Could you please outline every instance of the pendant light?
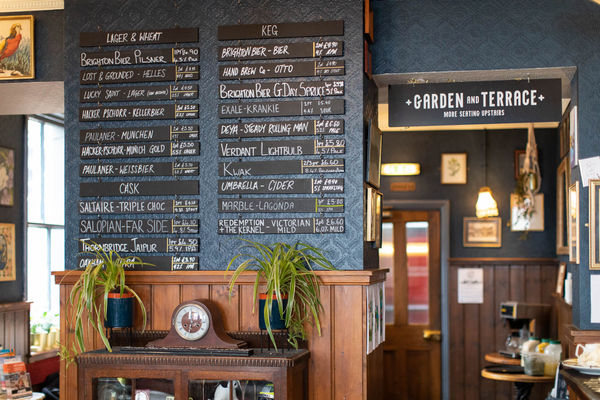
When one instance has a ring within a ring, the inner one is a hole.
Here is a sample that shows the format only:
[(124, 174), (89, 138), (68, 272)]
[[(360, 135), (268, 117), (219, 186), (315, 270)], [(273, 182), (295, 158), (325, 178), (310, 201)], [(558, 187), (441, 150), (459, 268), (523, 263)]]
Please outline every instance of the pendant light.
[(497, 203), (493, 197), (492, 191), (487, 185), (487, 130), (484, 130), (484, 185), (480, 188), (476, 205), (476, 214), (477, 218), (482, 218), (493, 217), (498, 216), (498, 210)]

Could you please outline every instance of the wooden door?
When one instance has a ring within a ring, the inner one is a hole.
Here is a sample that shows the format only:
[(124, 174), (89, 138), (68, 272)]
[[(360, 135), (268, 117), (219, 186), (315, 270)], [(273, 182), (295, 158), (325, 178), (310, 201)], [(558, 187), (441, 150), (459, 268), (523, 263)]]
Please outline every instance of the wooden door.
[(384, 344), (384, 378), (386, 399), (441, 399), (441, 393), (440, 272), (440, 211), (392, 211), (383, 220), (383, 245), (380, 251), (380, 267), (390, 269), (386, 281), (386, 340)]

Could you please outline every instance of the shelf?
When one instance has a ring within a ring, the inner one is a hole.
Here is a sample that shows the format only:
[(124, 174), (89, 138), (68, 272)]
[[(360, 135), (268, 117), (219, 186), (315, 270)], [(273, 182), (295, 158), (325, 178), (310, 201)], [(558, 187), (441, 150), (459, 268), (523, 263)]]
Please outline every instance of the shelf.
[[(162, 284), (166, 285), (175, 284), (228, 284), (230, 278), (233, 273), (232, 271), (126, 271), (127, 284), (154, 284), (158, 285)], [(388, 269), (376, 269), (374, 270), (367, 270), (319, 271), (315, 271), (316, 275), (319, 276), (323, 285), (339, 285), (362, 286), (384, 281)], [(81, 274), (81, 271), (69, 270), (71, 271), (57, 271), (52, 273), (55, 277), (55, 284), (74, 284)], [(244, 272), (236, 282), (243, 285), (253, 285), (256, 272)]]

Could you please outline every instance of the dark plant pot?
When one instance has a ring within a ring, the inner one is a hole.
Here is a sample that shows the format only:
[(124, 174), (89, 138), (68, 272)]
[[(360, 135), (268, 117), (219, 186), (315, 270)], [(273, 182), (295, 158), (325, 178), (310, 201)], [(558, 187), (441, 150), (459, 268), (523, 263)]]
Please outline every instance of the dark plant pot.
[(120, 293), (109, 293), (107, 305), (107, 316), (104, 324), (106, 328), (122, 328), (131, 327), (133, 324), (133, 314), (134, 296), (130, 293), (123, 293), (122, 297)]
[[(278, 300), (273, 295), (272, 307), (271, 305), (270, 325), (272, 330), (277, 330), (286, 329), (285, 322), (285, 310), (287, 306), (287, 296), (282, 300), (283, 302), (284, 314), (282, 319), (279, 312)], [(264, 311), (265, 305), (267, 298), (266, 294), (259, 294), (259, 328), (262, 330), (267, 330), (264, 317)]]

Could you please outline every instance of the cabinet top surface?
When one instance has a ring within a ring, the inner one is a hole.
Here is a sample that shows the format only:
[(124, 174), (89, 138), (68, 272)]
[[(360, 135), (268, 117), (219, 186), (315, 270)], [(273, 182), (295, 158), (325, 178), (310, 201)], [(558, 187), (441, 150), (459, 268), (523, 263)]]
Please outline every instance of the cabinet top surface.
[(304, 349), (295, 350), (273, 351), (266, 351), (262, 349), (254, 349), (254, 354), (250, 356), (241, 356), (185, 355), (180, 352), (168, 353), (155, 353), (150, 350), (146, 353), (142, 352), (138, 353), (122, 352), (120, 348), (115, 347), (112, 353), (105, 350), (97, 350), (81, 354), (77, 358), (78, 365), (113, 364), (125, 365), (127, 364), (144, 365), (155, 364), (176, 366), (181, 365), (189, 366), (194, 365), (213, 365), (271, 367), (291, 367), (309, 358), (310, 352)]

